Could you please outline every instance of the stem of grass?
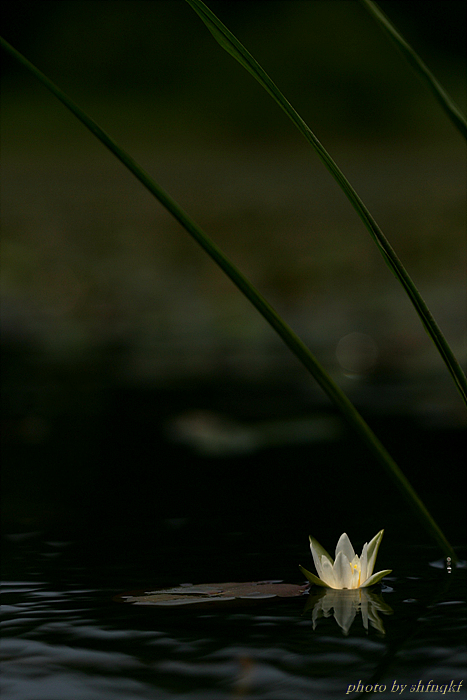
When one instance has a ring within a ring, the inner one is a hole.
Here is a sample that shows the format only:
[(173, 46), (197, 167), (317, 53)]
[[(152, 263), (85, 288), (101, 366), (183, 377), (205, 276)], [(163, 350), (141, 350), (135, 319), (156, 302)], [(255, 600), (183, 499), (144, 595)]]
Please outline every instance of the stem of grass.
[(467, 404), (467, 379), (460, 365), (417, 288), (387, 239), (365, 205), (342, 172), (318, 139), (257, 61), (206, 5), (200, 0), (186, 0), (200, 17), (218, 43), (248, 71), (272, 97), (292, 121), (314, 149), (319, 157), (345, 194), (361, 219), (380, 251), (386, 263), (404, 288), (416, 311), (426, 331), (433, 341), (445, 363), (465, 403)]
[(234, 284), (250, 301), (312, 375), (334, 404), (395, 482), (428, 531), (446, 555), (456, 562), (458, 558), (448, 540), (399, 467), (339, 386), (334, 382), (308, 348), (302, 341), (239, 270), (204, 232), (162, 188), (133, 159), (57, 86), (10, 44), (0, 37), (0, 45), (27, 69), (59, 99), (137, 178), (179, 222), (183, 227), (224, 271)]
[(465, 138), (467, 138), (467, 121), (460, 109), (434, 76), (416, 52), (398, 31), (389, 19), (373, 0), (360, 0), (361, 4), (365, 7), (385, 33), (389, 36), (406, 59), (415, 72), (422, 80), (426, 84), (449, 118)]

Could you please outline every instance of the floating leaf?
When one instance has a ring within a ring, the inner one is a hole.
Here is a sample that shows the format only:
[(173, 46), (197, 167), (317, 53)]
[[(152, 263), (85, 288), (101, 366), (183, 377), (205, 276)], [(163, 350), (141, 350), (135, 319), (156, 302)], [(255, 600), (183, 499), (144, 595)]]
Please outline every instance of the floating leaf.
[(115, 596), (114, 600), (117, 602), (130, 603), (134, 605), (164, 608), (187, 605), (199, 607), (210, 607), (227, 604), (233, 604), (238, 605), (256, 603), (266, 600), (292, 598), (301, 596), (308, 592), (308, 584), (300, 585), (284, 583), (280, 581), (261, 581), (257, 582), (236, 582), (201, 584), (197, 585), (185, 584), (170, 588), (142, 591)]

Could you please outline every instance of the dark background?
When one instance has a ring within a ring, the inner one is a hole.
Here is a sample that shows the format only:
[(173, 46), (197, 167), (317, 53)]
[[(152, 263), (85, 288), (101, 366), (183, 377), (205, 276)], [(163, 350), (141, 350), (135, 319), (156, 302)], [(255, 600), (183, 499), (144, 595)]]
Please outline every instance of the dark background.
[[(46, 90), (8, 57), (2, 55), (3, 245), (3, 513), (5, 533), (48, 531), (128, 552), (137, 543), (161, 546), (171, 538), (209, 543), (221, 535), (255, 537), (271, 549), (273, 537), (302, 538), (325, 531), (331, 543), (345, 530), (363, 541), (385, 526), (393, 541), (403, 534), (413, 543), (429, 539), (388, 477), (344, 424), (324, 395), (259, 316), (162, 208)], [(464, 540), (463, 476), (465, 412), (454, 385), (410, 305), (355, 214), (309, 147), (253, 79), (215, 41), (185, 2), (3, 2), (2, 35), (67, 92), (154, 176), (235, 262), (300, 335), (354, 401), (456, 545)], [(461, 139), (423, 85), (357, 2), (211, 2), (210, 6), (262, 64), (348, 176), (398, 252), (460, 359), (465, 357), (465, 151)], [(465, 110), (465, 2), (397, 2), (379, 3)]]

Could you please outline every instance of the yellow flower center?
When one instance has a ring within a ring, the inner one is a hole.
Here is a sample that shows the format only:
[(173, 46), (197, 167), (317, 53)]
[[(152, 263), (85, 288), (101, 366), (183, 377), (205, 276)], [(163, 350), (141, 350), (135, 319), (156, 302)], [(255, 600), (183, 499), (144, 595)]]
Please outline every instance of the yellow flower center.
[(358, 571), (359, 575), (358, 578), (357, 587), (356, 585), (357, 589), (360, 585), (361, 571), (360, 564), (359, 562), (352, 565), (351, 563), (352, 574), (354, 571)]

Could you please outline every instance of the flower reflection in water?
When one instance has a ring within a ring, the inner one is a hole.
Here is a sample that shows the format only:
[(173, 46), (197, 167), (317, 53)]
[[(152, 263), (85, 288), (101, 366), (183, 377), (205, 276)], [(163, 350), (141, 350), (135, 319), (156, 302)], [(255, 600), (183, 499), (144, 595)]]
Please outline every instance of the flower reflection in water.
[(384, 602), (381, 596), (365, 588), (357, 589), (321, 589), (317, 592), (310, 593), (304, 612), (312, 611), (313, 629), (316, 629), (318, 619), (322, 617), (330, 617), (332, 614), (346, 636), (348, 634), (358, 611), (361, 611), (364, 627), (368, 631), (370, 623), (380, 634), (385, 635), (385, 630), (378, 612), (388, 615), (393, 613), (392, 608)]

